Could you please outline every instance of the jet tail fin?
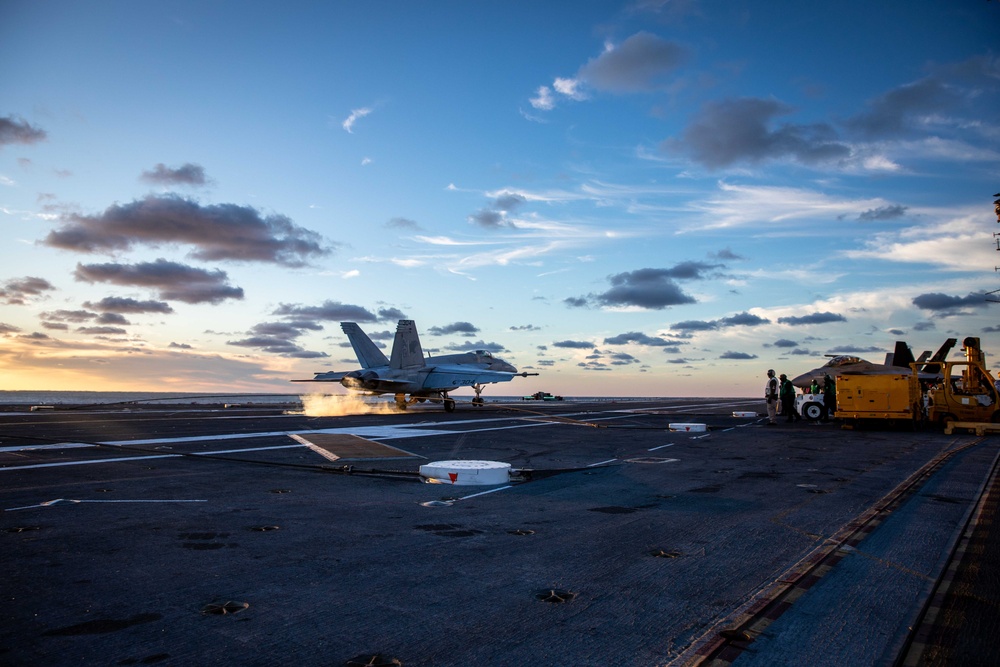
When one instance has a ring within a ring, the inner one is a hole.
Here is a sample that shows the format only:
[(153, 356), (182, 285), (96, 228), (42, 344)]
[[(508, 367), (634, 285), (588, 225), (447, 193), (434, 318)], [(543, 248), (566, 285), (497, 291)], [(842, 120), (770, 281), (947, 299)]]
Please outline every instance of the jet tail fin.
[(957, 342), (955, 338), (948, 338), (929, 360), (922, 370), (922, 372), (927, 373), (936, 374), (941, 372), (942, 367), (940, 362), (944, 362), (951, 351)]
[(351, 322), (341, 322), (341, 328), (348, 337), (360, 364), (364, 369), (388, 365), (389, 361), (384, 354), (361, 329), (357, 323)]
[(398, 369), (420, 367), (425, 366), (424, 358), (415, 323), (413, 320), (399, 320), (389, 363), (390, 369)]
[(887, 354), (886, 365), (904, 368), (909, 371), (911, 363), (915, 362), (912, 352), (906, 342), (902, 341), (896, 341), (893, 353)]

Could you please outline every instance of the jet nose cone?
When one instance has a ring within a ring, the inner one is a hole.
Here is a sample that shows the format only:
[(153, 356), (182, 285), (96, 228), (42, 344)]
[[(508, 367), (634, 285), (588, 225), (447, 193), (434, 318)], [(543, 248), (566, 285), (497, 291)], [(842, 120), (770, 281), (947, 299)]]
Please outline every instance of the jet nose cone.
[(494, 363), (491, 368), (493, 370), (505, 372), (516, 373), (517, 369), (511, 364), (501, 359), (494, 358)]
[(807, 373), (796, 377), (791, 380), (792, 385), (798, 388), (809, 388), (813, 379), (813, 374)]

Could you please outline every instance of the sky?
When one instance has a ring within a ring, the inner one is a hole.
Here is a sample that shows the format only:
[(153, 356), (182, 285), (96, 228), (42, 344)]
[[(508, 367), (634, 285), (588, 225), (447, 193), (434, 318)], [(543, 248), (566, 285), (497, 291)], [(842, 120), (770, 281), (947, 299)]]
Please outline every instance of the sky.
[(336, 2), (0, 0), (0, 389), (212, 392), (342, 391), (339, 386), (288, 384), (317, 372), (358, 367), (339, 322), (354, 321), (388, 351), (397, 319), (415, 319), (428, 355), (484, 348), (537, 376), (487, 388), (486, 397), (547, 391), (568, 396), (757, 396), (769, 367), (792, 377), (823, 364), (829, 354), (853, 354), (879, 363), (897, 340), (906, 340), (918, 355), (952, 337), (980, 336), (992, 370), (1000, 348), (998, 248), (994, 193), (1000, 192), (1000, 3), (987, 0), (845, 0), (835, 3), (733, 0)]

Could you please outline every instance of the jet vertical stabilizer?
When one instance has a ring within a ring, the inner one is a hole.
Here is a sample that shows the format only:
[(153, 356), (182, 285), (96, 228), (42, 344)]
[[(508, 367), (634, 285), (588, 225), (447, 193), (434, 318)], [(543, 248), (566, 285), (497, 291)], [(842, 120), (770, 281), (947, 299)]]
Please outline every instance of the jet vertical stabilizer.
[(912, 352), (907, 344), (902, 341), (896, 341), (893, 353), (887, 353), (884, 365), (897, 367), (905, 369), (909, 371), (911, 363), (915, 362)]
[(415, 323), (413, 320), (399, 320), (389, 363), (389, 369), (422, 368), (425, 362)]
[(925, 373), (936, 374), (941, 372), (942, 366), (948, 355), (957, 343), (957, 339), (949, 337), (928, 361), (921, 371)]
[(384, 354), (369, 338), (355, 322), (343, 322), (340, 327), (348, 337), (359, 362), (363, 369), (388, 366), (389, 361)]

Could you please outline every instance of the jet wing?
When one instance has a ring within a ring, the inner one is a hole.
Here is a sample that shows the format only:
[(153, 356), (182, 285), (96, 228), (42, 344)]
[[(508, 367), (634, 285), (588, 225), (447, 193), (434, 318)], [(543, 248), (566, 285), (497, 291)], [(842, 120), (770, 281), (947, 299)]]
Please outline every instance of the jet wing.
[(292, 382), (339, 382), (350, 373), (355, 371), (341, 371), (339, 372), (333, 371), (327, 372), (316, 372), (313, 379), (293, 379)]

